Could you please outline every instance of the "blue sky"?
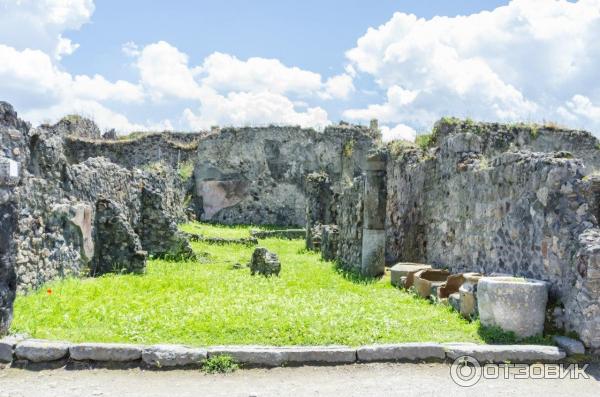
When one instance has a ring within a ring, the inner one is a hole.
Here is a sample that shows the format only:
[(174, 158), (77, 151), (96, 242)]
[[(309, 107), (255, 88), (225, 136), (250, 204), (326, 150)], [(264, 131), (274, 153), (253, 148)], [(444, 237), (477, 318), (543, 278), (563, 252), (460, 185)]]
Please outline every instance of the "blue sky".
[(600, 67), (600, 0), (431, 1), (314, 1), (232, 0), (226, 1), (0, 0), (0, 58), (0, 99), (12, 102), (23, 116), (33, 122), (53, 121), (66, 113), (79, 112), (95, 119), (102, 128), (116, 127), (121, 132), (140, 129), (166, 129), (193, 130), (209, 128), (212, 124), (257, 125), (273, 122), (319, 127), (343, 119), (361, 124), (378, 117), (387, 138), (413, 139), (415, 133), (428, 130), (436, 119), (445, 115), (504, 121), (552, 121), (600, 132), (600, 89), (597, 84)]

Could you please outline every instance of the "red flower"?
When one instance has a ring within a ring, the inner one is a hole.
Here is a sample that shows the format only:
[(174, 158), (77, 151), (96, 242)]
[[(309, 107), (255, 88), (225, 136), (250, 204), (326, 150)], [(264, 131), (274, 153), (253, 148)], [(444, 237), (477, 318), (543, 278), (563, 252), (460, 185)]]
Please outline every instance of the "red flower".
[(50, 295), (51, 295), (53, 291), (51, 290), (53, 289), (47, 289), (47, 294)]

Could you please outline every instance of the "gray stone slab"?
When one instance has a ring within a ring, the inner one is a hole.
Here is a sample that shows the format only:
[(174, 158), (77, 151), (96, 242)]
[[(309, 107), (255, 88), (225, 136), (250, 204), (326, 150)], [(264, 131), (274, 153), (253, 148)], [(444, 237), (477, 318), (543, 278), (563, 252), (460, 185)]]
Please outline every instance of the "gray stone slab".
[(144, 346), (127, 344), (99, 343), (82, 343), (80, 344), (72, 345), (69, 350), (72, 359), (80, 361), (88, 360), (93, 361), (120, 362), (136, 361), (141, 359), (143, 347)]
[(356, 349), (345, 346), (299, 346), (297, 347), (288, 347), (280, 348), (284, 353), (284, 359), (286, 364), (316, 364), (320, 363), (327, 364), (347, 364), (356, 362)]
[(9, 336), (0, 339), (0, 363), (9, 363), (13, 361), (14, 354), (14, 350), (18, 342), (22, 341), (24, 338), (21, 337)]
[(557, 346), (565, 351), (567, 355), (581, 354), (585, 354), (585, 348), (584, 344), (580, 341), (575, 339), (564, 336), (554, 336), (553, 339)]
[(15, 350), (15, 354), (18, 359), (22, 359), (37, 363), (42, 362), (49, 362), (59, 360), (68, 356), (70, 344), (65, 342), (56, 341), (34, 340), (25, 340), (16, 344)]
[(546, 362), (553, 362), (558, 361), (566, 357), (566, 353), (555, 346), (533, 345), (484, 345), (453, 343), (443, 344), (446, 351), (446, 355), (448, 359), (453, 360), (461, 356), (470, 356), (482, 363), (502, 363), (506, 362), (517, 363)]
[(159, 368), (164, 367), (181, 367), (200, 364), (207, 359), (207, 350), (202, 348), (192, 348), (180, 345), (157, 345), (153, 346), (147, 347), (142, 351), (142, 361), (147, 365)]
[(259, 366), (274, 367), (286, 364), (294, 364), (298, 365), (305, 364), (343, 364), (356, 362), (356, 350), (352, 348), (344, 346), (301, 346), (281, 347), (259, 346), (217, 346), (208, 348), (209, 358), (214, 356), (226, 354), (230, 356), (240, 363), (253, 366)]
[(209, 359), (214, 356), (225, 355), (231, 356), (236, 361), (239, 363), (254, 366), (261, 366), (272, 367), (281, 366), (285, 361), (286, 356), (282, 349), (265, 346), (215, 346), (207, 349)]
[(446, 357), (444, 348), (441, 344), (433, 343), (405, 343), (403, 344), (387, 344), (364, 346), (357, 349), (357, 357), (359, 361), (366, 362), (395, 361), (412, 361), (435, 360), (442, 360)]

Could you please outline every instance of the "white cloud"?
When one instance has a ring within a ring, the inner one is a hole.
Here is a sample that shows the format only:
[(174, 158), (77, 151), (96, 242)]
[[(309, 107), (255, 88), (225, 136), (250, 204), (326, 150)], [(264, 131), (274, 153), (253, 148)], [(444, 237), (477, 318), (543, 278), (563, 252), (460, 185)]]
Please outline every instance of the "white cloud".
[(140, 52), (137, 62), (137, 66), (139, 70), (142, 84), (146, 87), (151, 96), (157, 100), (165, 98), (194, 99), (198, 99), (201, 94), (200, 87), (194, 77), (194, 71), (188, 66), (188, 56), (180, 51), (175, 47), (164, 41), (161, 41), (145, 46)]
[(94, 0), (0, 0), (0, 43), (22, 50), (27, 48), (41, 50), (60, 59), (61, 56), (70, 54), (77, 48), (77, 44), (72, 43), (70, 39), (63, 37), (62, 33), (67, 30), (73, 30), (78, 29), (90, 19), (94, 11)]
[(325, 92), (322, 96), (327, 99), (333, 99), (331, 98), (342, 99), (347, 99), (351, 93), (355, 91), (352, 77), (348, 74), (344, 73), (339, 75), (329, 78), (325, 84)]
[(312, 95), (323, 87), (320, 74), (304, 70), (297, 67), (287, 67), (278, 60), (254, 57), (243, 62), (232, 55), (216, 52), (208, 56), (196, 71), (200, 78), (203, 85), (221, 92), (239, 91), (246, 92), (268, 91), (273, 93), (284, 94), (290, 93), (302, 95)]
[[(194, 101), (196, 106), (187, 106), (183, 113), (183, 120), (190, 129), (206, 129), (213, 125), (262, 125), (272, 123), (291, 124), (319, 127), (328, 123), (327, 114), (321, 107), (310, 107), (300, 98), (321, 96), (325, 87), (319, 74), (284, 65), (277, 59), (253, 58), (243, 61), (231, 55), (216, 52), (206, 57), (200, 66), (189, 65), (189, 56), (170, 44), (163, 41), (144, 46), (140, 51), (135, 44), (126, 43), (123, 50), (130, 54), (138, 54), (136, 64), (140, 72), (141, 85), (154, 101)], [(344, 90), (342, 86), (335, 94)]]
[(392, 128), (385, 126), (381, 126), (382, 140), (384, 142), (388, 142), (396, 140), (403, 140), (407, 141), (414, 142), (416, 137), (416, 131), (412, 128), (403, 124), (399, 124)]
[(202, 96), (199, 113), (195, 113), (187, 107), (184, 112), (184, 117), (191, 129), (206, 129), (213, 125), (231, 125), (242, 126), (246, 125), (285, 124), (300, 125), (304, 127), (319, 127), (328, 124), (327, 113), (320, 107), (307, 108), (302, 113), (296, 110), (293, 102), (283, 95), (264, 91), (258, 92), (231, 92), (225, 96), (206, 90)]
[[(386, 123), (405, 123), (417, 129), (430, 127), (435, 120), (444, 115), (469, 116), (479, 119), (500, 120), (562, 119), (567, 112), (590, 129), (600, 129), (600, 119), (592, 120), (581, 111), (577, 112), (566, 102), (570, 101), (579, 109), (586, 108), (576, 104), (575, 96), (587, 97), (591, 103), (600, 103), (600, 87), (589, 82), (595, 81), (600, 64), (600, 0), (581, 0), (576, 3), (564, 0), (515, 0), (506, 6), (468, 16), (424, 18), (397, 12), (386, 24), (368, 30), (346, 54), (356, 72), (371, 75), (379, 87), (387, 91), (387, 101), (360, 109), (349, 109), (344, 116), (356, 120), (366, 120), (375, 117)], [(416, 95), (404, 95), (405, 91)]]

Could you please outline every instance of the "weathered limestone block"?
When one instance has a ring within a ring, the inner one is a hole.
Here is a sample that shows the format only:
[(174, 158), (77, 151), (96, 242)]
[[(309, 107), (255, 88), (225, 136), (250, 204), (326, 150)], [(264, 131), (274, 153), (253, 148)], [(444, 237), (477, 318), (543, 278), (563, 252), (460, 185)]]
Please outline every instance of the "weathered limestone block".
[(68, 354), (70, 345), (64, 342), (37, 340), (26, 340), (17, 344), (15, 350), (15, 354), (18, 359), (24, 359), (35, 363), (55, 361), (65, 358)]
[(207, 359), (207, 350), (200, 348), (192, 348), (180, 345), (156, 345), (145, 348), (142, 352), (142, 361), (149, 366), (160, 368), (167, 367), (181, 367), (194, 365), (197, 366)]
[(520, 363), (556, 362), (566, 357), (565, 352), (554, 346), (532, 345), (480, 345), (465, 343), (449, 343), (444, 345), (448, 359), (454, 360), (462, 356), (469, 356), (474, 358), (481, 363)]
[(478, 308), (481, 324), (485, 326), (497, 326), (506, 331), (512, 331), (519, 337), (523, 338), (537, 335), (543, 332), (544, 326), (546, 306), (548, 299), (548, 286), (545, 282), (531, 279), (508, 277), (483, 277), (478, 281), (477, 294)]
[[(410, 285), (405, 285), (406, 281), (408, 281), (407, 277), (410, 273), (411, 276), (420, 270), (431, 269), (430, 265), (414, 263), (401, 262), (394, 265), (390, 270), (391, 274), (391, 284), (396, 287), (403, 288), (403, 287), (408, 288), (412, 286), (412, 282), (413, 278), (411, 277)], [(406, 278), (404, 284), (402, 281), (402, 277)]]
[(459, 288), (461, 287), (465, 280), (463, 274), (452, 274), (448, 276), (448, 277), (445, 283), (438, 288), (438, 298), (448, 298), (449, 295), (453, 293), (458, 292)]
[(581, 341), (571, 338), (565, 336), (561, 336), (555, 335), (553, 339), (557, 346), (565, 351), (569, 355), (574, 355), (578, 354), (582, 355), (585, 354), (585, 347)]
[(250, 264), (251, 275), (259, 274), (264, 276), (279, 275), (281, 269), (281, 265), (278, 256), (274, 253), (273, 253), (262, 247), (259, 247), (254, 250)]
[(437, 296), (437, 291), (441, 286), (445, 284), (450, 274), (448, 271), (440, 269), (425, 269), (414, 274), (414, 286), (417, 294), (424, 298), (428, 298), (432, 295)]
[(442, 345), (435, 343), (414, 343), (390, 344), (363, 346), (357, 349), (357, 357), (359, 361), (364, 362), (399, 361), (406, 361), (410, 362), (421, 361), (439, 361), (445, 359), (445, 351)]
[(115, 272), (142, 273), (145, 269), (147, 254), (142, 248), (139, 238), (133, 229), (120, 206), (116, 203), (107, 199), (100, 199), (96, 205), (96, 256), (94, 260), (92, 275), (98, 275)]
[(69, 351), (70, 355), (73, 360), (84, 361), (117, 362), (127, 362), (140, 360), (142, 356), (142, 347), (138, 345), (111, 343), (80, 343), (69, 347)]

